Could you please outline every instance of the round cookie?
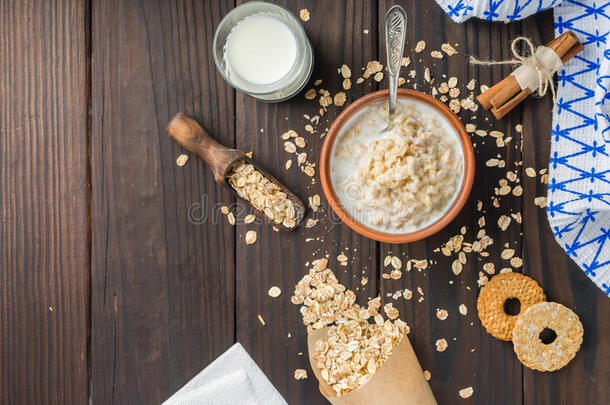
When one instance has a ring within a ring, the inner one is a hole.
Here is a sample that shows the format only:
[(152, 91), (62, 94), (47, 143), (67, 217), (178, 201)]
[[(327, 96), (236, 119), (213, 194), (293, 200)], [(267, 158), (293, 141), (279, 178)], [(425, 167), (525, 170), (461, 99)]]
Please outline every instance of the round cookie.
[(513, 337), (514, 351), (521, 362), (529, 368), (540, 371), (553, 371), (561, 368), (571, 361), (579, 349), (583, 339), (583, 327), (577, 315), (570, 309), (560, 304), (552, 302), (542, 302), (527, 309), (518, 319), (513, 330)]
[[(502, 340), (511, 341), (513, 328), (518, 317), (526, 310), (533, 305), (545, 301), (546, 297), (540, 285), (533, 279), (519, 273), (510, 272), (499, 274), (492, 278), (481, 290), (477, 302), (477, 309), (479, 318), (482, 324), (490, 335)], [(508, 314), (505, 310), (505, 304), (512, 299), (518, 300), (521, 309), (515, 314)]]

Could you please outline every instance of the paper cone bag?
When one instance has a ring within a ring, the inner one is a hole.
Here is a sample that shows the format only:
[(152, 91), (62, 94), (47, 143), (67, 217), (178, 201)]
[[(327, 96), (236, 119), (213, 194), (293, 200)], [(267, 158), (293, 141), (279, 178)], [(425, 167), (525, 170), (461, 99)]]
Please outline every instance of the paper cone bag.
[(311, 331), (308, 335), (308, 343), (309, 357), (313, 372), (318, 380), (320, 392), (334, 405), (367, 405), (371, 404), (382, 405), (438, 405), (435, 399), (407, 336), (405, 335), (391, 355), (375, 373), (367, 383), (348, 393), (338, 397), (332, 387), (325, 382), (321, 376), (318, 368), (312, 358), (316, 342), (321, 339), (327, 340), (329, 327)]

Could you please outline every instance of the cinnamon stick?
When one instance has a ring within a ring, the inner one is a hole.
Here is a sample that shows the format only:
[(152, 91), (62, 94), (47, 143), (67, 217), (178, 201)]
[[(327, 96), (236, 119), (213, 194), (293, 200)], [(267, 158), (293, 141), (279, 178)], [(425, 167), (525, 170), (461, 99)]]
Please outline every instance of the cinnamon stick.
[[(496, 118), (500, 119), (513, 109), (517, 105), (531, 94), (530, 89), (522, 89), (515, 77), (511, 74), (495, 85), (477, 97), (477, 101), (487, 110), (490, 109)], [(561, 59), (563, 63), (570, 59), (584, 48), (572, 31), (568, 31), (549, 42), (546, 46), (554, 51)]]

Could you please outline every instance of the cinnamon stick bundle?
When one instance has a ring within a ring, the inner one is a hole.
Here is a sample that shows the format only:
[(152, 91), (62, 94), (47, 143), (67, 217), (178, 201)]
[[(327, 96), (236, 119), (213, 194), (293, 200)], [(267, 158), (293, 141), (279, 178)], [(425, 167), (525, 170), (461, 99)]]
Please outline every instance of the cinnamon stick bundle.
[[(517, 75), (525, 73), (520, 67), (501, 81), (477, 97), (477, 101), (487, 110), (491, 109), (491, 111), (497, 119), (501, 119), (517, 105), (530, 95), (531, 95), (533, 90), (529, 87), (522, 88), (523, 84), (518, 81)], [(561, 65), (570, 59), (584, 48), (572, 31), (567, 31), (547, 44), (546, 47), (553, 51), (561, 60)]]

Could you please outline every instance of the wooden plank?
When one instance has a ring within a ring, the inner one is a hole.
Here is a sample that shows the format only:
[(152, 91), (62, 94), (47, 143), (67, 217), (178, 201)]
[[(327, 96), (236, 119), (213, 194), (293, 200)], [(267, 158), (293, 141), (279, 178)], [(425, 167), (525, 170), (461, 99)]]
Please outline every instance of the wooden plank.
[(0, 4), (0, 302), (0, 404), (84, 404), (88, 398), (87, 346), (89, 311), (89, 269), (87, 162), (87, 66), (86, 9), (82, 1), (53, 2), (4, 0)]
[[(321, 221), (311, 229), (301, 228), (293, 233), (276, 233), (267, 225), (238, 225), (237, 230), (237, 283), (236, 305), (237, 340), (241, 342), (277, 388), (289, 403), (322, 404), (326, 402), (320, 394), (306, 355), (306, 336), (300, 313), (290, 300), (295, 284), (309, 271), (305, 263), (328, 254), (330, 267), (348, 288), (357, 289), (358, 299), (362, 301), (378, 294), (377, 283), (376, 242), (361, 237), (333, 218), (330, 208), (324, 198), (317, 173), (315, 183), (297, 167), (296, 156), (285, 153), (280, 135), (291, 128), (307, 139), (306, 151), (309, 155), (309, 160), (316, 163), (323, 140), (320, 136), (340, 111), (339, 107), (330, 107), (328, 113), (321, 118), (315, 134), (309, 134), (304, 129), (306, 122), (302, 114), (317, 115), (319, 107), (317, 100), (304, 100), (303, 92), (291, 100), (278, 104), (257, 103), (252, 98), (238, 93), (236, 106), (237, 120), (236, 130), (237, 146), (246, 151), (253, 151), (255, 159), (305, 200), (316, 193), (322, 197), (322, 208), (314, 215), (310, 210), (306, 218), (317, 218)], [(333, 95), (341, 89), (341, 80), (336, 70), (344, 63), (352, 68), (354, 82), (361, 69), (369, 61), (377, 58), (376, 27), (376, 1), (319, 2), (298, 0), (283, 4), (298, 16), (300, 9), (307, 8), (311, 13), (311, 20), (302, 23), (313, 45), (315, 56), (315, 69), (307, 89), (311, 88), (315, 79), (324, 79), (321, 88), (328, 89)], [(349, 102), (370, 91), (370, 84), (356, 86), (347, 93)], [(258, 241), (247, 248), (242, 237), (249, 228), (258, 231)], [(310, 377), (306, 380), (294, 381), (293, 374), (296, 368), (307, 369)], [(282, 288), (282, 296), (273, 300), (266, 292), (273, 284)], [(349, 266), (338, 266), (336, 257), (343, 250), (350, 259)], [(284, 170), (285, 160), (292, 157), (294, 161), (291, 171)], [(370, 281), (364, 289), (360, 285), (361, 275), (367, 276)], [(266, 320), (266, 327), (261, 326), (257, 318), (258, 313)], [(370, 35), (363, 35), (363, 29), (369, 29)]]
[[(515, 170), (515, 163), (520, 161), (519, 138), (510, 119), (498, 123), (489, 113), (480, 109), (475, 113), (462, 111), (459, 115), (464, 123), (472, 123), (485, 130), (499, 130), (514, 138), (508, 146), (499, 148), (492, 137), (482, 138), (473, 134), (471, 138), (475, 148), (476, 174), (470, 198), (458, 216), (442, 231), (422, 241), (403, 245), (380, 244), (380, 275), (391, 271), (383, 266), (383, 260), (388, 255), (400, 256), (405, 268), (409, 259), (427, 259), (430, 263), (427, 269), (420, 271), (414, 268), (409, 272), (404, 271), (401, 280), (380, 279), (383, 302), (393, 302), (411, 328), (410, 338), (423, 368), (431, 372), (430, 384), (439, 404), (455, 403), (459, 400), (458, 391), (470, 386), (474, 388), (473, 400), (482, 404), (521, 404), (521, 366), (510, 346), (495, 339), (482, 328), (477, 317), (476, 304), (479, 288), (476, 283), (483, 264), (489, 262), (494, 263), (496, 270), (509, 265), (499, 257), (506, 242), (520, 252), (520, 226), (514, 222), (505, 233), (497, 227), (498, 216), (520, 211), (520, 198), (510, 195), (500, 198), (500, 208), (493, 207), (491, 199), (500, 179), (506, 178), (506, 170)], [(473, 19), (463, 24), (455, 24), (434, 2), (402, 1), (401, 5), (407, 10), (409, 24), (405, 55), (411, 57), (413, 63), (401, 73), (406, 78), (409, 70), (415, 69), (417, 89), (431, 95), (432, 85), (436, 86), (452, 77), (458, 78), (458, 87), (461, 91), (460, 99), (469, 94), (466, 86), (470, 79), (476, 79), (475, 94), (479, 94), (479, 85), (493, 83), (509, 72), (509, 68), (478, 68), (470, 66), (467, 59), (470, 54), (480, 58), (500, 60), (508, 57), (508, 40), (519, 34), (520, 24), (494, 24)], [(451, 266), (457, 255), (447, 257), (436, 250), (454, 235), (460, 234), (462, 227), (466, 227), (465, 241), (474, 242), (479, 231), (478, 221), (484, 215), (486, 222), (486, 234), (493, 238), (494, 244), (487, 249), (489, 257), (485, 258), (473, 253), (466, 254), (467, 261), (460, 275), (454, 276)], [(455, 46), (459, 54), (441, 59), (433, 59), (429, 53), (440, 48), (445, 41)], [(487, 160), (499, 156), (506, 161), (506, 168), (489, 168), (484, 165)], [(413, 291), (412, 300), (396, 299), (387, 296), (406, 288)], [(378, 14), (380, 27), (386, 11), (394, 2), (381, 1)], [(443, 352), (437, 352), (435, 343), (438, 339), (446, 339), (449, 348)], [(417, 55), (413, 49), (420, 39), (426, 42), (426, 49)], [(436, 315), (437, 309), (445, 309), (450, 314), (446, 320), (439, 320)], [(431, 85), (424, 80), (424, 69), (428, 67), (435, 82)], [(466, 305), (468, 312), (465, 317), (457, 311), (460, 304)], [(482, 201), (482, 212), (477, 211), (477, 201)], [(383, 41), (383, 35), (380, 31), (379, 41)], [(413, 87), (411, 82), (404, 87)]]
[[(610, 348), (605, 343), (610, 332), (610, 301), (568, 256), (555, 240), (547, 220), (545, 210), (536, 207), (533, 202), (534, 198), (546, 195), (547, 186), (540, 181), (540, 176), (529, 178), (523, 173), (524, 190), (523, 203), (524, 230), (523, 241), (526, 262), (525, 271), (541, 283), (549, 300), (561, 303), (574, 310), (580, 318), (584, 327), (584, 340), (580, 351), (569, 365), (555, 373), (540, 373), (524, 368), (524, 404), (563, 405), (579, 403), (594, 404), (604, 404), (610, 396), (610, 386), (604, 383), (610, 376)], [(541, 100), (532, 98), (526, 102), (523, 111), (524, 141), (523, 152), (523, 168), (532, 167), (538, 170), (549, 167), (552, 100), (549, 96)], [(552, 13), (545, 13), (541, 16), (523, 21), (523, 32), (536, 43), (546, 43), (554, 37)]]
[(172, 115), (181, 110), (193, 115), (219, 141), (229, 145), (234, 143), (234, 94), (215, 71), (211, 50), (214, 29), (232, 4), (224, 1), (202, 2), (185, 1), (155, 2), (96, 0), (92, 6), (92, 112), (91, 159), (92, 191), (92, 278), (91, 403), (107, 404), (112, 403), (146, 404), (160, 403), (234, 343), (234, 229), (223, 220), (218, 223), (217, 202), (233, 202), (229, 192), (217, 185), (203, 162), (193, 156), (183, 168), (174, 162), (183, 151), (166, 136), (164, 128)]

